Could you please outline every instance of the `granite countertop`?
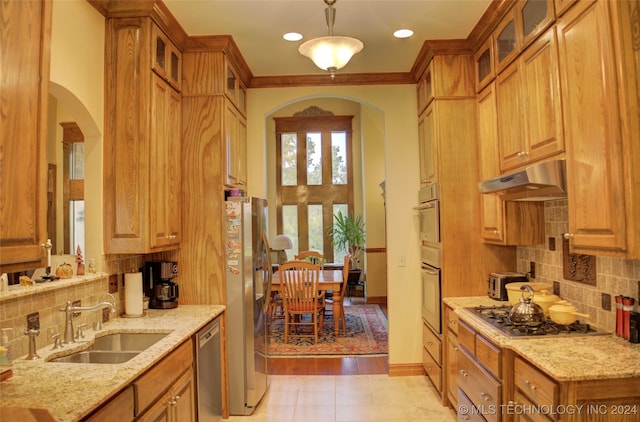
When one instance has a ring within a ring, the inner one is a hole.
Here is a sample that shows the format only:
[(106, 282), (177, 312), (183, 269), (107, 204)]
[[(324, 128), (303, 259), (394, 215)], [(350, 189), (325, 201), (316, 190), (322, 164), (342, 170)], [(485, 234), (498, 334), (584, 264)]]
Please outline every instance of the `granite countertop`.
[(444, 303), (453, 308), (462, 320), (500, 347), (511, 349), (546, 373), (557, 381), (573, 381), (640, 377), (640, 344), (633, 344), (612, 334), (585, 336), (547, 336), (531, 338), (511, 338), (502, 334), (465, 308), (482, 305), (489, 306), (508, 302), (498, 302), (487, 297), (451, 297), (443, 299)]
[[(0, 383), (0, 407), (46, 408), (57, 422), (77, 421), (105, 402), (149, 368), (159, 361), (215, 317), (221, 314), (225, 308), (220, 305), (181, 305), (177, 308), (164, 310), (148, 310), (143, 318), (126, 318), (118, 317), (103, 325), (103, 329), (97, 332), (86, 330), (84, 342), (65, 345), (63, 349), (53, 351), (50, 346), (36, 350), (41, 359), (33, 361), (26, 361), (24, 356), (13, 360), (13, 377)], [(168, 333), (165, 337), (129, 361), (119, 364), (88, 364), (47, 362), (48, 359), (69, 354), (89, 347), (95, 337), (115, 332), (145, 332)]]

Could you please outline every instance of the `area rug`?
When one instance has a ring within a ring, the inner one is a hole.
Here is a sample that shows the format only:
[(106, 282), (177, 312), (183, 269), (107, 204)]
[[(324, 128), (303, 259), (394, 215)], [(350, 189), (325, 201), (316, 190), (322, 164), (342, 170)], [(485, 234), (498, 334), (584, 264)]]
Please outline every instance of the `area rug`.
[[(332, 316), (326, 317), (324, 326), (318, 338), (318, 344), (314, 344), (314, 338), (296, 336), (290, 333), (288, 343), (284, 343), (284, 323), (272, 323), (269, 339), (268, 352), (269, 357), (307, 357), (312, 356), (379, 355), (388, 353), (388, 320), (378, 304), (374, 305), (352, 305), (344, 307), (347, 321), (347, 332), (344, 336), (341, 329), (339, 337), (335, 336)], [(300, 327), (300, 333), (304, 329), (309, 330), (303, 334), (312, 334), (312, 327)]]

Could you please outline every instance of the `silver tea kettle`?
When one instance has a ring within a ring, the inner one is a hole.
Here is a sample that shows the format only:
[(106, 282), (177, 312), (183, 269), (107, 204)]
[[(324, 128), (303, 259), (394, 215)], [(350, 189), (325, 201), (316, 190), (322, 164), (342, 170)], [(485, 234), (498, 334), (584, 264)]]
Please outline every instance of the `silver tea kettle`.
[[(528, 285), (522, 285), (520, 289), (521, 291), (521, 297), (519, 303), (512, 308), (509, 314), (509, 318), (512, 323), (518, 325), (522, 325), (531, 327), (535, 327), (539, 326), (545, 322), (545, 317), (543, 308), (539, 305), (533, 302), (534, 290)], [(526, 289), (530, 293), (530, 297), (525, 298), (524, 293)]]

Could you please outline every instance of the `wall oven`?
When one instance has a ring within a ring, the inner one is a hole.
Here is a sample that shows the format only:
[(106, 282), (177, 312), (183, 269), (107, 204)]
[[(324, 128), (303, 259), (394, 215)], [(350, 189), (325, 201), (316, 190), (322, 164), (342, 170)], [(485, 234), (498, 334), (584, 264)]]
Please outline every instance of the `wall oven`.
[(438, 185), (434, 184), (419, 191), (419, 205), (414, 209), (418, 211), (419, 219), (419, 227), (421, 266), (421, 294), (422, 318), (431, 328), (435, 332), (441, 335), (441, 250), (440, 237)]

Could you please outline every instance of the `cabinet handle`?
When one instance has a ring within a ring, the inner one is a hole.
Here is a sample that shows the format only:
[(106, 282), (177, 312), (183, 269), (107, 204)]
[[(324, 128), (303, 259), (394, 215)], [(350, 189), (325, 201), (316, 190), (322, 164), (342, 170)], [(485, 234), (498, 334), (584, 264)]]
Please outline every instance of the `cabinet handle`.
[(428, 346), (433, 346), (433, 342), (429, 341), (427, 343)]
[(536, 390), (538, 388), (533, 384), (528, 381), (529, 380), (524, 380), (523, 382), (524, 386), (532, 390)]
[(483, 392), (480, 392), (480, 397), (486, 401), (487, 402), (491, 401), (492, 399), (491, 395), (488, 394)]
[(453, 325), (454, 324), (458, 321), (457, 320), (451, 319), (447, 320), (449, 321), (449, 323)]
[(454, 345), (453, 350), (457, 352), (458, 351), (458, 347), (456, 345), (455, 347)]
[(572, 239), (574, 236), (574, 234), (572, 233), (565, 233), (562, 235), (564, 239)]
[(468, 377), (468, 375), (467, 371), (463, 370), (459, 370), (459, 373), (464, 377)]

